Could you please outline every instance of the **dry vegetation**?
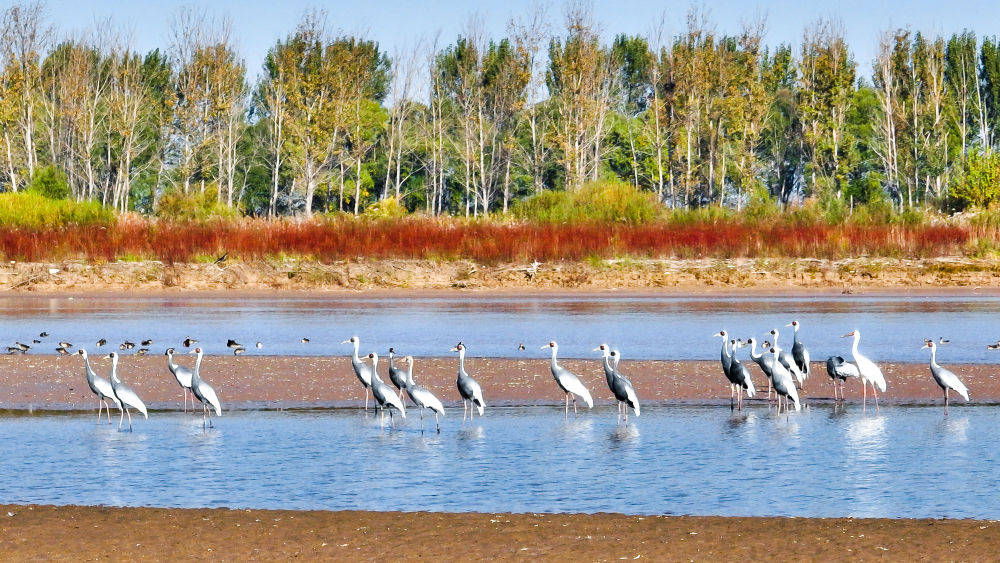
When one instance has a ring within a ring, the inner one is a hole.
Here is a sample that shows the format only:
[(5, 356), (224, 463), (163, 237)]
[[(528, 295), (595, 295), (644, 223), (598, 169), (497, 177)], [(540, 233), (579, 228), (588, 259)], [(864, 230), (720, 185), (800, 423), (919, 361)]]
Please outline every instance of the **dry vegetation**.
[(398, 220), (363, 220), (271, 221), (247, 219), (206, 223), (173, 223), (142, 219), (125, 219), (110, 225), (67, 225), (58, 229), (29, 229), (0, 226), (0, 255), (7, 260), (35, 262), (83, 259), (89, 261), (156, 260), (168, 263), (205, 261), (228, 253), (229, 259), (256, 260), (288, 256), (300, 257), (324, 263), (358, 259), (467, 259), (488, 264), (509, 262), (633, 258), (823, 258), (874, 257), (919, 258), (991, 254), (999, 237), (996, 226), (931, 224), (913, 225), (798, 224), (783, 220), (754, 221), (744, 220), (651, 223), (646, 225), (550, 224), (409, 218)]

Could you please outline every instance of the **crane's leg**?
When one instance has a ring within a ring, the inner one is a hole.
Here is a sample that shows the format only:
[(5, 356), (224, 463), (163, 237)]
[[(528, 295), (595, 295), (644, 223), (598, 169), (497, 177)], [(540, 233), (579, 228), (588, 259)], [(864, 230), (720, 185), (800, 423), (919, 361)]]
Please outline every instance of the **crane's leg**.
[(574, 413), (576, 415), (578, 414), (577, 409), (577, 400), (575, 395), (573, 395), (573, 399)]
[(468, 408), (468, 401), (464, 399), (463, 400), (463, 423), (465, 422)]
[(120, 413), (119, 431), (120, 430), (121, 430), (124, 417), (125, 409), (123, 406)]
[(565, 416), (568, 418), (569, 395), (569, 393), (566, 393), (565, 398)]
[(876, 413), (880, 412), (879, 411), (878, 399), (877, 392), (874, 382), (872, 384), (873, 394), (875, 402), (876, 408)]
[(734, 401), (733, 403), (734, 397), (734, 387), (731, 383), (730, 385), (731, 397), (731, 411), (733, 410), (734, 406)]
[(103, 400), (99, 398), (99, 405), (98, 420), (99, 425), (101, 421)]
[(126, 413), (128, 414), (129, 426), (129, 431), (132, 432), (133, 430), (130, 413), (126, 407)]
[(395, 431), (396, 427), (394, 421), (394, 414), (392, 409), (389, 409), (391, 426)]
[(946, 417), (948, 415), (949, 397), (949, 390), (946, 386), (945, 391), (945, 413)]
[(365, 411), (367, 412), (368, 407), (369, 403), (369, 389), (366, 385), (365, 390), (366, 395), (365, 398)]
[(421, 428), (422, 433), (424, 429), (424, 424), (423, 409), (420, 409), (420, 414)]
[(439, 421), (438, 414), (439, 413), (435, 412), (435, 420), (437, 429), (437, 433), (440, 433), (440, 426)]
[(867, 384), (866, 382), (862, 380), (863, 390), (863, 412), (867, 411), (866, 410), (866, 404), (867, 388)]

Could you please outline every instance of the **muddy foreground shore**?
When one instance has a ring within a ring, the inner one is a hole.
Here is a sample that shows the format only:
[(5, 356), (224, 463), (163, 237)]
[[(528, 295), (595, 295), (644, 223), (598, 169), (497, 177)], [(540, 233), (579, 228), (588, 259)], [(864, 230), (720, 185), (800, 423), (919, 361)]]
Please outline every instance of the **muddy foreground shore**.
[[(363, 404), (365, 391), (354, 376), (348, 357), (242, 356), (207, 356), (200, 372), (215, 388), (226, 409), (351, 407)], [(96, 408), (96, 401), (85, 380), (80, 356), (0, 355), (0, 410), (71, 410)], [(678, 403), (729, 404), (729, 388), (717, 361), (625, 361), (619, 368), (632, 379), (643, 405)], [(547, 359), (469, 358), (466, 367), (482, 386), (488, 407), (506, 405), (560, 405), (565, 398), (551, 377)], [(118, 374), (154, 409), (181, 409), (181, 390), (167, 369), (164, 355), (132, 356), (121, 357)], [(927, 364), (881, 363), (889, 387), (881, 399), (883, 404), (943, 402), (941, 392), (931, 377)], [(435, 392), (449, 408), (461, 407), (455, 386), (457, 358), (417, 358), (414, 374), (421, 384)], [(1000, 367), (980, 364), (949, 365), (970, 388), (973, 403), (1000, 403)], [(599, 406), (614, 404), (599, 363), (595, 360), (564, 359), (560, 363), (581, 377)], [(823, 364), (816, 362), (800, 396), (807, 402), (832, 401), (833, 390)], [(854, 379), (846, 387), (847, 401), (861, 401), (861, 385)], [(765, 396), (767, 381), (756, 366), (750, 366), (752, 377)], [(109, 359), (91, 358), (96, 371), (106, 375), (109, 370)], [(192, 364), (190, 355), (180, 358), (181, 363)], [(389, 381), (381, 363), (383, 379)], [(953, 395), (953, 405), (962, 401)]]
[(613, 514), (477, 514), (244, 510), (26, 506), (0, 505), (0, 550), (6, 559), (174, 559), (191, 557), (230, 560), (291, 558), (372, 560), (425, 558), (456, 560), (535, 557), (595, 560), (734, 560), (768, 560), (779, 554), (783, 560), (875, 559), (974, 560), (995, 558), (1000, 536), (1000, 524), (992, 521), (960, 520), (926, 520), (628, 516)]

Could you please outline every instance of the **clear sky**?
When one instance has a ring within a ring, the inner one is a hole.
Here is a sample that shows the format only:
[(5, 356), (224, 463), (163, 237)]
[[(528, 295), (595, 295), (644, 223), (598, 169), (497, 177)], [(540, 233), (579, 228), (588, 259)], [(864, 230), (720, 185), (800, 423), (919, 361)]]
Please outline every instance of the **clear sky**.
[[(202, 5), (211, 13), (230, 17), (234, 34), (252, 73), (257, 71), (269, 46), (292, 30), (304, 10), (313, 7), (326, 9), (333, 30), (365, 34), (388, 48), (408, 48), (422, 39), (431, 40), (439, 33), (442, 43), (452, 40), (476, 15), (490, 34), (501, 35), (510, 17), (529, 12), (537, 0), (470, 1), (324, 0), (216, 0), (212, 2), (128, 0), (48, 0), (46, 4), (53, 21), (63, 30), (78, 30), (110, 16), (114, 22), (131, 30), (137, 47), (143, 50), (169, 44), (168, 30), (172, 14), (181, 6)], [(969, 28), (981, 35), (1000, 34), (1000, 0), (918, 0), (914, 1), (856, 0), (814, 2), (807, 0), (718, 0), (701, 2), (719, 33), (736, 33), (742, 21), (763, 13), (767, 21), (767, 44), (786, 42), (798, 46), (804, 27), (821, 17), (836, 17), (842, 21), (851, 47), (863, 73), (869, 74), (880, 31), (892, 27), (907, 27), (924, 32), (949, 34)], [(594, 17), (606, 37), (621, 33), (647, 33), (664, 12), (669, 34), (684, 30), (685, 15), (692, 3), (686, 0), (594, 0)], [(553, 26), (562, 24), (563, 2), (545, 2)]]

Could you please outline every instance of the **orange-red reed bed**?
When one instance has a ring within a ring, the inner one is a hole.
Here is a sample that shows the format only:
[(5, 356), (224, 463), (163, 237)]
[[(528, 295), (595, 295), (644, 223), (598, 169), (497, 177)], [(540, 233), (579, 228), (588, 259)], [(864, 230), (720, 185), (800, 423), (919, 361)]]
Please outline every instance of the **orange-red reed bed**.
[(154, 259), (169, 263), (184, 262), (228, 252), (232, 258), (259, 259), (283, 255), (306, 256), (323, 262), (361, 258), (466, 258), (488, 263), (543, 260), (627, 257), (725, 258), (730, 257), (800, 257), (835, 258), (859, 256), (925, 257), (963, 254), (976, 239), (1000, 240), (996, 228), (964, 226), (928, 225), (920, 226), (796, 225), (780, 221), (756, 224), (737, 221), (713, 223), (662, 223), (639, 226), (577, 225), (483, 222), (413, 218), (390, 221), (347, 220), (293, 221), (244, 220), (203, 224), (160, 223), (148, 220), (124, 220), (113, 226), (77, 226), (39, 231), (0, 227), (0, 253), (5, 259), (24, 261)]

